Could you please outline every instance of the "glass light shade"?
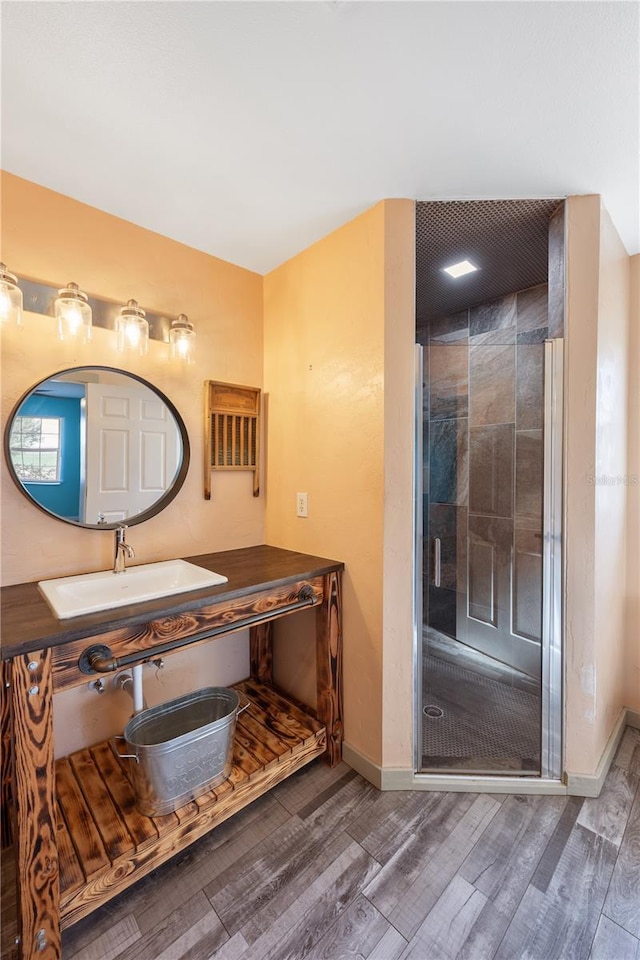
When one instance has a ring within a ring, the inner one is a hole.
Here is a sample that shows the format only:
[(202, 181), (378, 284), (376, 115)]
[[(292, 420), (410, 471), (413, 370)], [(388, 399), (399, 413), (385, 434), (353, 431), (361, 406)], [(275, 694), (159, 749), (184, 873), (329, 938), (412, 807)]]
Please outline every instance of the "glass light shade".
[(145, 317), (145, 312), (134, 299), (130, 299), (125, 307), (121, 308), (121, 313), (116, 322), (116, 329), (118, 344), (118, 350), (122, 352), (135, 353), (142, 355), (146, 354), (148, 348), (149, 332), (149, 324)]
[(195, 360), (195, 346), (196, 336), (193, 325), (185, 314), (180, 314), (178, 318), (172, 321), (171, 328), (169, 333), (170, 351), (170, 359), (180, 361), (191, 365)]
[(0, 263), (0, 322), (5, 323), (14, 323), (18, 325), (22, 325), (23, 294), (17, 284), (17, 280), (16, 276), (8, 272), (4, 264)]
[(69, 283), (66, 288), (59, 290), (59, 295), (55, 302), (55, 314), (57, 322), (57, 335), (61, 341), (77, 339), (87, 342), (91, 340), (92, 328), (92, 313), (91, 308), (87, 301), (87, 295), (78, 289), (77, 283)]

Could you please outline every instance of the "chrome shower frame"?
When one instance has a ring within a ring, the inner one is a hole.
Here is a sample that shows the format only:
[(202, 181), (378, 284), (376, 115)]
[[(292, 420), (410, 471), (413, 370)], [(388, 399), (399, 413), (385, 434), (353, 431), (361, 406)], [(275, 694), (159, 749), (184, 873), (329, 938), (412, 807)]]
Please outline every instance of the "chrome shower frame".
[(545, 375), (544, 414), (544, 471), (542, 644), (541, 777), (559, 779), (562, 772), (563, 635), (563, 450), (564, 405), (564, 343), (562, 339), (549, 339), (545, 341), (544, 364)]
[[(564, 446), (563, 439), (564, 417), (564, 341), (560, 339), (545, 340), (544, 453), (543, 578), (542, 638), (541, 767), (539, 778), (526, 777), (528, 781), (546, 782), (550, 787), (562, 779), (563, 707), (563, 640), (564, 616), (563, 601), (564, 575), (563, 530), (564, 498)], [(414, 578), (413, 601), (414, 689), (415, 702), (413, 716), (415, 782), (425, 786), (431, 781), (440, 784), (449, 781), (458, 783), (453, 789), (461, 789), (473, 778), (476, 790), (484, 780), (489, 788), (492, 783), (506, 778), (488, 773), (480, 777), (464, 777), (456, 773), (432, 775), (421, 771), (422, 751), (421, 714), (422, 706), (423, 542), (423, 347), (416, 344), (414, 366), (415, 375), (414, 394)], [(515, 786), (517, 778), (512, 776), (508, 781)]]
[(414, 753), (414, 771), (419, 772), (421, 767), (421, 755), (422, 666), (423, 622), (423, 438), (423, 347), (416, 343), (414, 357), (414, 489), (413, 505), (414, 568), (413, 587), (413, 648), (414, 682), (413, 737)]

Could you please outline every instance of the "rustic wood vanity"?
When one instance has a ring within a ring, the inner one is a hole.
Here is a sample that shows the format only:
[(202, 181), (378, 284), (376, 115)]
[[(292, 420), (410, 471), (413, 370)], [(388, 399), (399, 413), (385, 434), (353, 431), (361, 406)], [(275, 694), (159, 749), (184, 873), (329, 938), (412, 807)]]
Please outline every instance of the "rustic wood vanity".
[[(13, 954), (23, 960), (61, 958), (60, 932), (123, 890), (310, 761), (322, 755), (332, 766), (340, 760), (342, 739), (342, 675), (341, 578), (343, 563), (267, 546), (258, 546), (185, 559), (228, 576), (227, 584), (62, 621), (54, 617), (34, 582), (2, 588), (2, 767), (3, 843), (12, 845), (17, 877), (17, 943)], [(107, 740), (54, 762), (53, 719), (56, 693), (92, 681), (78, 664), (83, 654), (95, 644), (105, 645), (112, 657), (130, 664), (242, 629), (250, 629), (250, 676), (235, 687), (250, 700), (250, 707), (237, 720), (232, 772), (225, 782), (167, 816), (148, 818), (138, 812), (125, 765)], [(279, 691), (273, 684), (272, 627), (276, 619), (314, 607), (316, 612), (316, 708), (312, 708)]]

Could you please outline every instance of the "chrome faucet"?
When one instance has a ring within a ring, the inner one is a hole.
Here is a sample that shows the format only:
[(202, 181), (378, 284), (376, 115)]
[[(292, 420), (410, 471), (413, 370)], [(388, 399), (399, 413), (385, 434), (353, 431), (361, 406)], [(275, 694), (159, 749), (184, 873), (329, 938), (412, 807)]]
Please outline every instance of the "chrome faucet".
[(116, 574), (123, 574), (126, 570), (126, 558), (131, 559), (135, 557), (135, 553), (132, 547), (125, 542), (125, 537), (126, 525), (117, 526), (115, 541), (115, 555), (113, 571)]

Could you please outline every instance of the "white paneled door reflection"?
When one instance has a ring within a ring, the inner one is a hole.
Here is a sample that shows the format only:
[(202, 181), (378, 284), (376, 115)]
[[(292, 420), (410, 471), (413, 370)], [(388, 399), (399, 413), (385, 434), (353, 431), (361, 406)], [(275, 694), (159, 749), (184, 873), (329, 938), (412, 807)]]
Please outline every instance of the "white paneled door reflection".
[(466, 566), (467, 591), (459, 596), (457, 624), (457, 638), (471, 647), (533, 677), (540, 678), (541, 672), (542, 556), (542, 529), (519, 529), (511, 518), (482, 517), (470, 515), (468, 519), (467, 556), (459, 558)]
[(150, 391), (141, 387), (89, 383), (86, 395), (86, 478), (83, 520), (90, 524), (120, 522), (151, 507), (172, 482), (177, 470), (180, 447), (176, 425), (166, 405)]

